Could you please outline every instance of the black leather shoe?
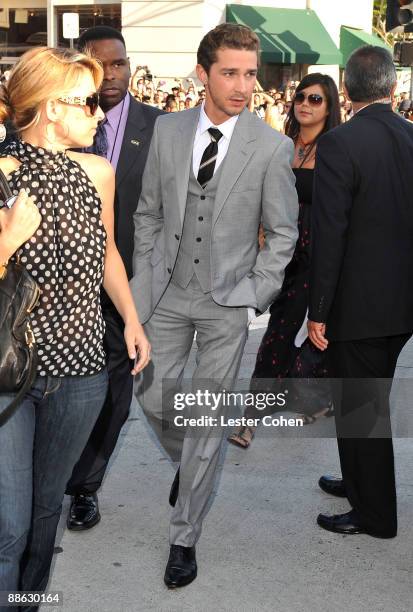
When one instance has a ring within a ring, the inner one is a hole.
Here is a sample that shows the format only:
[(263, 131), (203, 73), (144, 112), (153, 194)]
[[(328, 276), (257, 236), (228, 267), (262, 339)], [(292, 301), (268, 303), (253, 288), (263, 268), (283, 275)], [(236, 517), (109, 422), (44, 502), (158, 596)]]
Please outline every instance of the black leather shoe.
[(362, 534), (368, 532), (359, 524), (357, 513), (352, 509), (349, 513), (330, 516), (322, 514), (319, 514), (317, 518), (317, 522), (319, 526), (329, 531), (346, 535), (353, 534)]
[(342, 479), (337, 478), (328, 475), (324, 475), (320, 477), (318, 484), (320, 488), (325, 492), (332, 495), (339, 497), (347, 497), (344, 484)]
[(195, 546), (190, 547), (186, 547), (178, 545), (171, 545), (169, 557), (165, 572), (164, 581), (167, 587), (171, 589), (181, 587), (189, 584), (197, 577), (197, 567), (195, 553)]
[(347, 513), (333, 516), (330, 516), (320, 514), (317, 519), (318, 525), (327, 530), (345, 535), (352, 534), (367, 534), (373, 537), (383, 539), (388, 539), (396, 537), (398, 529), (389, 531), (381, 531), (379, 532), (364, 528), (360, 524), (357, 512), (354, 509)]
[(72, 497), (71, 504), (67, 520), (67, 525), (68, 529), (76, 531), (86, 530), (91, 528), (97, 524), (101, 519), (99, 511), (97, 494), (79, 494)]
[(180, 472), (179, 468), (178, 468), (171, 486), (169, 498), (169, 504), (173, 507), (175, 507), (178, 496), (179, 490), (179, 472)]

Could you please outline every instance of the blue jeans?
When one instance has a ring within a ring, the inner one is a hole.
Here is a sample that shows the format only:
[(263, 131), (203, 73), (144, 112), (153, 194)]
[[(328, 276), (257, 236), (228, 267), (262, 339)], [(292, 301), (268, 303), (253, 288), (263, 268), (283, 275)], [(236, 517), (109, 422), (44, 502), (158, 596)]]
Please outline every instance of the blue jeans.
[[(32, 387), (15, 413), (7, 423), (0, 428), (0, 591), (43, 591), (47, 586), (53, 554), (54, 543), (66, 485), (71, 475), (73, 467), (81, 455), (104, 402), (107, 390), (107, 374), (106, 369), (96, 375), (80, 377), (37, 377)], [(10, 396), (0, 395), (0, 409), (10, 401)], [(0, 607), (0, 612), (7, 612), (11, 609)]]

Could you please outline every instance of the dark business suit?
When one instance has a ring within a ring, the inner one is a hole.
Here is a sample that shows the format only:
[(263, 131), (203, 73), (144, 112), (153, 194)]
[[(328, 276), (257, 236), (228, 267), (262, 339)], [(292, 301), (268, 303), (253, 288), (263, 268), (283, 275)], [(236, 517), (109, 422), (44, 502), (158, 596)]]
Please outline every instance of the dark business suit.
[(396, 493), (388, 398), (398, 356), (413, 329), (413, 125), (393, 112), (389, 104), (372, 104), (361, 110), (347, 123), (325, 134), (320, 140), (317, 150), (313, 205), (313, 247), (311, 267), (309, 320), (326, 323), (331, 377), (344, 379), (336, 384), (335, 400), (337, 433), (343, 479), (349, 501), (360, 517), (361, 526), (374, 535), (391, 538), (397, 531)]
[[(124, 326), (121, 317), (106, 294), (103, 290), (101, 300), (106, 329), (104, 341), (109, 377), (109, 385), (107, 398), (87, 445), (74, 469), (66, 490), (67, 494), (74, 495), (82, 493), (88, 494), (96, 492), (100, 487), (111, 455), (115, 447), (120, 431), (128, 416), (133, 390), (132, 363), (128, 358), (123, 333)], [(114, 213), (115, 221), (115, 240), (126, 269), (129, 279), (132, 275), (132, 259), (134, 243), (134, 228), (133, 217), (141, 192), (142, 178), (155, 121), (162, 111), (136, 101), (131, 95), (129, 110), (119, 159), (117, 163)]]

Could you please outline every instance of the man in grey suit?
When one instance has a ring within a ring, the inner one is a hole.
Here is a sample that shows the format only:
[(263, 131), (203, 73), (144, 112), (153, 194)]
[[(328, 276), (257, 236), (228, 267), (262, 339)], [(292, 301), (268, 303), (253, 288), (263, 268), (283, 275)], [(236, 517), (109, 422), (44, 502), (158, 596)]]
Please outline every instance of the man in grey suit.
[[(167, 404), (162, 392), (163, 382), (172, 380), (178, 390), (196, 331), (197, 355), (192, 387), (205, 389), (205, 380), (214, 389), (229, 390), (236, 379), (247, 335), (249, 321), (257, 311), (264, 312), (281, 288), (285, 268), (291, 258), (297, 237), (298, 204), (291, 167), (293, 143), (246, 110), (256, 82), (259, 47), (258, 37), (248, 27), (232, 24), (221, 24), (205, 36), (199, 45), (197, 73), (206, 90), (206, 100), (201, 107), (159, 118), (156, 123), (144, 173), (141, 197), (135, 215), (134, 276), (131, 283), (138, 311), (152, 346), (152, 364), (146, 370), (139, 388), (139, 400), (149, 421), (171, 459), (180, 465), (171, 489), (170, 502), (173, 507), (170, 529), (170, 554), (165, 574), (165, 583), (170, 589), (188, 584), (196, 577), (195, 543), (198, 539), (213, 487), (223, 433), (213, 426), (196, 429), (177, 426), (173, 406)], [(264, 249), (258, 250), (258, 228), (262, 221), (266, 237)]]

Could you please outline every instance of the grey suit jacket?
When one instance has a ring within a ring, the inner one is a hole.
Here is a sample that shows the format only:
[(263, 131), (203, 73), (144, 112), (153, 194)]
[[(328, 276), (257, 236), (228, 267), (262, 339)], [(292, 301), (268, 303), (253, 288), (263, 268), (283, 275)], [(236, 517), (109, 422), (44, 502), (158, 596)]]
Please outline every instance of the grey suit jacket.
[[(280, 291), (286, 266), (291, 259), (298, 235), (297, 227), (298, 205), (294, 174), (291, 169), (293, 143), (245, 109), (237, 121), (223, 165), (216, 196), (211, 237), (211, 276), (212, 296), (215, 302), (223, 306), (250, 307), (264, 311)], [(141, 196), (134, 216), (135, 242), (131, 287), (141, 321), (147, 322), (167, 287), (176, 261), (185, 213), (190, 166), (192, 162), (193, 145), (200, 112), (199, 108), (168, 114), (157, 119), (144, 173)], [(260, 222), (263, 223), (266, 239), (264, 248), (259, 252), (257, 235)]]

